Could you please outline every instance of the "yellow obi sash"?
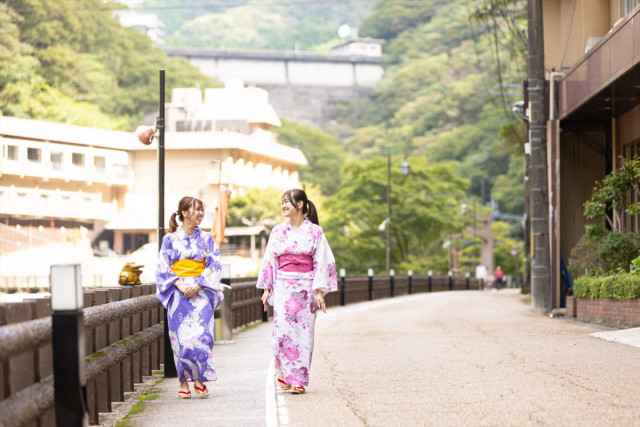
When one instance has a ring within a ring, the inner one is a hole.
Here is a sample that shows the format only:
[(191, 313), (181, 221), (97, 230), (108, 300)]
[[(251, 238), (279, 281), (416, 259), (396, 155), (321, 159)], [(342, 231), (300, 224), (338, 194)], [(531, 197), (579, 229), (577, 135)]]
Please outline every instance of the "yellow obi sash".
[(172, 266), (173, 272), (180, 277), (193, 277), (201, 275), (204, 271), (205, 267), (205, 261), (201, 260), (183, 259), (174, 262)]

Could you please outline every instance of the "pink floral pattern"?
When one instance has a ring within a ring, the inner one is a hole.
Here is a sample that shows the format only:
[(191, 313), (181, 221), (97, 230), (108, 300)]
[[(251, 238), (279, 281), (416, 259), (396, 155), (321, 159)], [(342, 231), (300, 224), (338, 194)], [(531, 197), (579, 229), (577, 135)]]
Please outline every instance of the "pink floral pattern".
[[(268, 301), (274, 308), (274, 326), (272, 338), (272, 348), (275, 358), (276, 375), (283, 377), (288, 384), (307, 386), (309, 382), (309, 370), (313, 353), (316, 312), (314, 291), (319, 290), (325, 293), (337, 290), (337, 277), (334, 257), (321, 227), (312, 223), (307, 219), (301, 226), (297, 233), (293, 232), (290, 221), (280, 224), (273, 228), (265, 252), (257, 283), (258, 288), (272, 290)], [(278, 270), (278, 258), (284, 254), (293, 254), (310, 255), (313, 260), (313, 270), (309, 272), (284, 272)]]

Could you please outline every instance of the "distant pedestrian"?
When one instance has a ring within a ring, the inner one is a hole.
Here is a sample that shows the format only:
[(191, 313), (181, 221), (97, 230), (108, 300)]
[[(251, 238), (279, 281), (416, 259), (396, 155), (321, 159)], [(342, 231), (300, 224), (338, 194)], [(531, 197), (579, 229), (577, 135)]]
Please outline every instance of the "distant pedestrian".
[(494, 281), (496, 290), (500, 290), (502, 286), (504, 278), (504, 273), (501, 268), (501, 266), (497, 266), (497, 267), (494, 273)]
[(316, 312), (319, 308), (326, 313), (324, 294), (337, 290), (337, 277), (334, 257), (322, 229), (319, 225), (315, 206), (307, 197), (306, 193), (298, 188), (284, 192), (281, 201), (282, 213), (287, 220), (273, 228), (267, 245), (257, 283), (257, 287), (264, 290), (262, 301), (266, 312), (269, 304), (274, 307), (274, 327), (272, 337), (272, 348), (275, 359), (275, 372), (280, 387), (293, 393), (304, 393), (309, 381), (309, 371), (313, 353)]
[[(170, 232), (163, 237), (158, 263), (157, 280), (157, 297), (167, 310), (170, 341), (180, 383), (179, 398), (190, 398), (189, 381), (193, 382), (197, 396), (206, 397), (209, 393), (204, 382), (217, 380), (212, 357), (212, 350), (215, 334), (214, 311), (224, 298), (220, 282), (221, 272), (220, 253), (211, 234), (203, 231), (199, 227), (204, 214), (205, 206), (201, 200), (191, 197), (184, 197), (179, 201), (178, 210), (170, 216)], [(176, 221), (181, 220), (181, 226)]]

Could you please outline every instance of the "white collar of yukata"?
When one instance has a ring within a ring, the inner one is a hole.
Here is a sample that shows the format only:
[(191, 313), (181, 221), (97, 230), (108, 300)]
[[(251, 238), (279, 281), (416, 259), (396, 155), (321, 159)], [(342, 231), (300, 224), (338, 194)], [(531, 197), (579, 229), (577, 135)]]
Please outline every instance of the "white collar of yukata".
[[(311, 223), (310, 219), (306, 217), (305, 217), (302, 224), (300, 225), (302, 226), (308, 223)], [(287, 219), (286, 226), (287, 224), (287, 227), (292, 229), (292, 225), (290, 219)]]
[(179, 226), (177, 230), (176, 230), (179, 235), (180, 238), (188, 237), (189, 238), (194, 238), (198, 237), (201, 231), (199, 227), (200, 226), (196, 226), (191, 236), (188, 236), (186, 232), (182, 226)]

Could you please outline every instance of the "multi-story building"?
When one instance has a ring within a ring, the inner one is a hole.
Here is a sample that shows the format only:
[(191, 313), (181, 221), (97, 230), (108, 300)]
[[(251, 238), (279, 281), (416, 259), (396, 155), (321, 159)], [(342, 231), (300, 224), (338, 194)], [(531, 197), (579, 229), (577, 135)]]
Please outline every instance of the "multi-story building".
[[(0, 253), (23, 248), (39, 241), (45, 242), (60, 237), (61, 230), (83, 227), (94, 242), (94, 247), (104, 250), (108, 248), (120, 254), (131, 252), (148, 242), (156, 241), (158, 210), (158, 176), (156, 143), (146, 146), (139, 142), (134, 133), (102, 130), (0, 116)], [(272, 187), (285, 190), (299, 186), (297, 167), (307, 163), (301, 150), (278, 144), (268, 127), (280, 125), (279, 119), (269, 104), (266, 92), (257, 88), (246, 88), (236, 82), (226, 88), (206, 90), (203, 102), (200, 89), (175, 89), (166, 112), (167, 131), (165, 135), (165, 217), (168, 223), (170, 214), (176, 210), (179, 198), (189, 195), (202, 199), (208, 207), (202, 228), (211, 228), (214, 210), (221, 185), (241, 194), (248, 189)], [(246, 230), (260, 234), (265, 230), (253, 227)], [(242, 236), (242, 230), (234, 230), (233, 235)], [(255, 246), (250, 253), (256, 254)]]
[[(585, 232), (586, 219), (583, 214), (583, 203), (590, 198), (595, 182), (600, 180), (620, 164), (619, 156), (628, 157), (639, 155), (640, 148), (640, 9), (638, 0), (629, 1), (543, 0), (544, 59), (549, 82), (547, 141), (549, 176), (550, 229), (552, 292), (552, 307), (559, 307), (561, 299), (561, 257), (565, 263), (569, 260), (571, 251)], [(627, 230), (639, 231), (638, 218), (622, 215), (620, 226)]]

